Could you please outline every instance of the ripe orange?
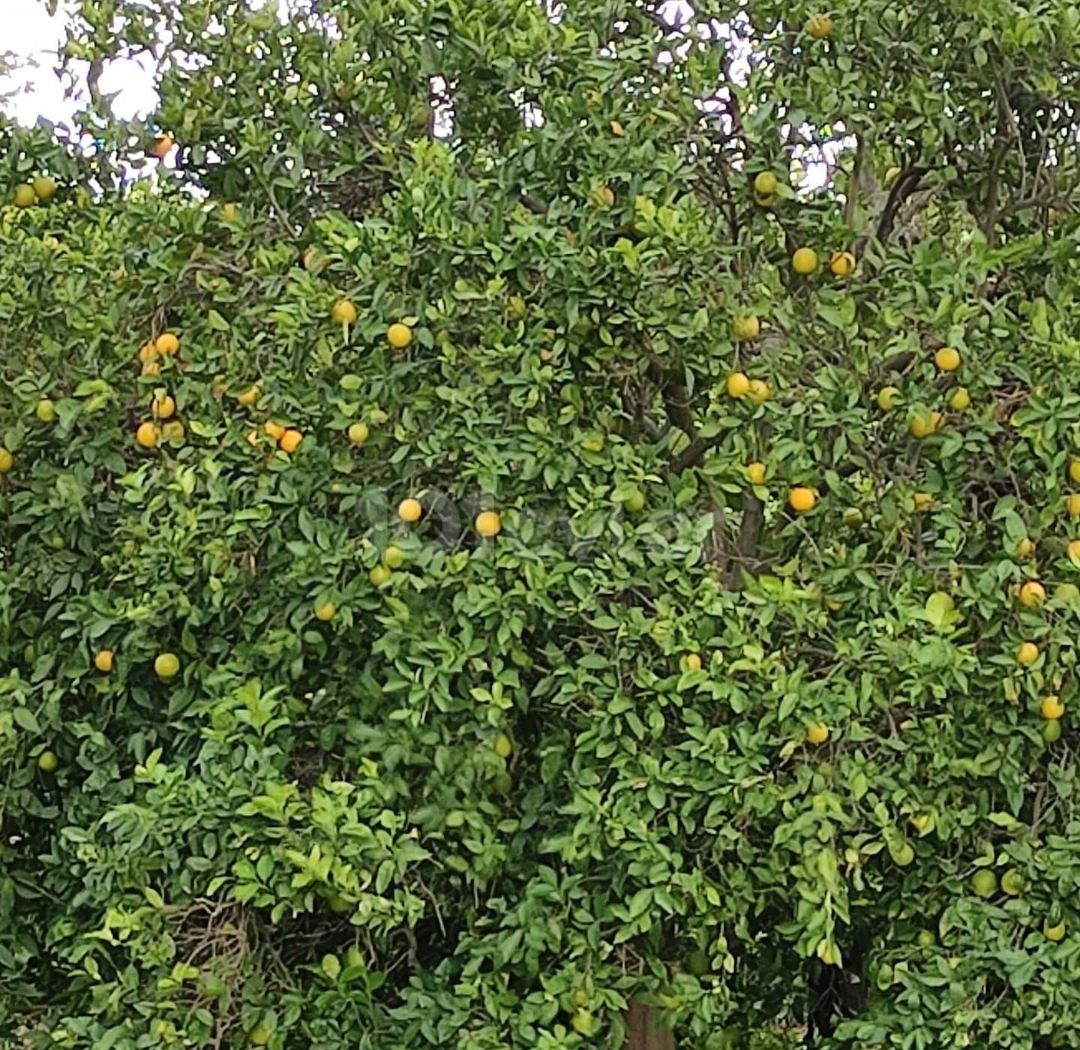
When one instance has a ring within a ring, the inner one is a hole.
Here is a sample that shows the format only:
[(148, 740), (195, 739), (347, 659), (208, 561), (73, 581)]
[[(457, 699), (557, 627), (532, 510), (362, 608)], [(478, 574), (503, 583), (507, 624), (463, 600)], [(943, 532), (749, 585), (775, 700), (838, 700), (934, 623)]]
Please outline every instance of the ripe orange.
[(160, 420), (165, 420), (170, 418), (175, 414), (176, 408), (175, 400), (167, 394), (156, 398), (152, 404), (152, 411), (156, 418)]
[(744, 341), (750, 341), (756, 339), (760, 333), (760, 322), (756, 315), (740, 315), (735, 317), (733, 324), (734, 335), (737, 340)]
[(1080, 539), (1075, 539), (1070, 540), (1067, 546), (1067, 554), (1069, 558), (1075, 562), (1080, 563)]
[(1018, 647), (1016, 653), (1016, 661), (1023, 666), (1029, 666), (1035, 663), (1039, 656), (1039, 650), (1037, 645), (1030, 641), (1024, 641)]
[(925, 438), (933, 434), (936, 429), (935, 413), (927, 413), (923, 412), (917, 414), (912, 417), (909, 423), (909, 431), (913, 437), (920, 439)]
[(959, 368), (961, 363), (961, 357), (959, 353), (955, 348), (949, 347), (942, 347), (935, 352), (934, 359), (935, 363), (939, 370), (943, 372), (953, 372)]
[(823, 723), (818, 722), (808, 725), (806, 729), (806, 738), (809, 743), (818, 746), (824, 743), (828, 740), (830, 733), (829, 727)]
[(178, 351), (180, 344), (179, 338), (173, 332), (165, 332), (158, 336), (154, 343), (155, 348), (158, 354), (164, 356), (169, 356), (174, 354)]
[(399, 504), (397, 510), (398, 515), (401, 520), (406, 523), (415, 523), (421, 518), (423, 511), (422, 505), (419, 500), (410, 497), (402, 500)]
[(1080, 484), (1080, 459), (1074, 458), (1070, 459), (1068, 471), (1070, 479), (1075, 483)]
[(135, 437), (138, 444), (145, 448), (155, 448), (158, 442), (158, 431), (154, 423), (149, 421), (144, 421), (137, 429)]
[(412, 340), (412, 330), (409, 326), (402, 323), (395, 323), (390, 325), (387, 331), (387, 339), (390, 345), (395, 349), (403, 349), (409, 346)]
[(142, 365), (141, 374), (145, 376), (158, 376), (161, 372), (161, 365), (160, 361), (153, 361)]
[(0, 474), (6, 474), (12, 470), (14, 459), (10, 451), (0, 445)]
[(1046, 598), (1046, 591), (1043, 585), (1039, 582), (1034, 580), (1030, 580), (1021, 585), (1018, 592), (1018, 601), (1026, 608), (1035, 608), (1043, 603)]
[(788, 502), (792, 509), (798, 513), (807, 513), (813, 509), (817, 501), (817, 496), (813, 489), (805, 486), (797, 486), (790, 489), (788, 495)]
[(814, 15), (807, 21), (805, 29), (807, 34), (815, 39), (826, 39), (831, 36), (833, 29), (833, 21), (827, 14), (819, 13)]
[(771, 197), (775, 192), (778, 185), (778, 180), (774, 173), (770, 171), (761, 171), (755, 178), (753, 184), (753, 188), (756, 195), (760, 197)]
[(750, 389), (750, 379), (742, 372), (734, 372), (729, 375), (726, 381), (726, 389), (729, 396), (738, 399), (746, 396)]
[(164, 159), (172, 149), (174, 145), (174, 141), (172, 137), (166, 134), (158, 136), (155, 141), (149, 152), (154, 157), (160, 160)]
[(102, 649), (96, 653), (93, 660), (95, 668), (99, 671), (106, 674), (110, 672), (113, 668), (114, 662), (114, 655), (112, 650), (106, 649)]
[(285, 431), (279, 439), (279, 447), (286, 453), (291, 454), (295, 452), (299, 447), (303, 439), (303, 435), (299, 430), (290, 428)]
[(1080, 494), (1069, 494), (1067, 501), (1067, 511), (1069, 516), (1075, 518), (1080, 516)]
[(914, 507), (916, 512), (925, 513), (932, 509), (934, 502), (934, 495), (924, 492), (915, 492), (913, 499)]
[(137, 356), (140, 363), (147, 364), (156, 361), (159, 356), (155, 341), (150, 341), (142, 346), (139, 350)]
[(369, 435), (369, 428), (364, 422), (355, 422), (348, 427), (347, 432), (348, 439), (351, 443), (359, 445), (364, 443), (367, 439)]
[(498, 535), (501, 530), (501, 518), (497, 511), (481, 511), (476, 517), (474, 524), (476, 530), (479, 535), (486, 538), (490, 538)]
[[(1018, 557), (1025, 560), (1031, 558), (1035, 552), (1035, 542), (1026, 536), (1018, 542), (1016, 552)], [(1078, 543), (1078, 552), (1080, 552), (1080, 543)]]
[(1040, 707), (1041, 716), (1046, 720), (1051, 721), (1055, 721), (1062, 718), (1065, 710), (1064, 704), (1057, 695), (1048, 695), (1042, 699)]
[(765, 481), (767, 469), (765, 464), (760, 461), (753, 461), (746, 466), (746, 475), (751, 484), (756, 485), (762, 485)]
[(853, 253), (846, 251), (834, 253), (830, 261), (830, 269), (834, 276), (841, 279), (847, 278), (854, 272), (856, 265), (856, 259)]
[(331, 314), (332, 320), (336, 323), (348, 325), (352, 325), (356, 322), (358, 315), (355, 305), (349, 299), (341, 299), (332, 307)]
[(750, 380), (748, 396), (751, 402), (756, 405), (760, 405), (768, 401), (771, 396), (772, 392), (771, 388), (767, 382), (763, 380), (755, 378)]
[(249, 387), (237, 395), (236, 399), (239, 404), (246, 407), (250, 407), (256, 403), (261, 395), (261, 389), (256, 383)]
[(264, 432), (269, 436), (276, 441), (280, 440), (286, 431), (286, 428), (280, 424), (272, 420), (268, 420), (264, 425)]
[(804, 247), (796, 250), (792, 257), (792, 265), (796, 273), (803, 276), (807, 276), (813, 273), (817, 270), (819, 262), (816, 252), (812, 249)]

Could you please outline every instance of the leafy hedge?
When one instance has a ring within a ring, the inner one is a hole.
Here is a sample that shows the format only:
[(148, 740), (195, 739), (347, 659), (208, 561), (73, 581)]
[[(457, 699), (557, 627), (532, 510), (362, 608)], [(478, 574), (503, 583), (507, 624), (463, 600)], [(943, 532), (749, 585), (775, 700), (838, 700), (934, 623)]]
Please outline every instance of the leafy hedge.
[(1080, 22), (1075, 5), (834, 3), (830, 16), (806, 4), (695, 5), (695, 14), (574, 0), (548, 16), (533, 0), (327, 3), (284, 20), (232, 4), (82, 0), (65, 54), (73, 71), (155, 41), (161, 107), (152, 124), (119, 121), (96, 92), (80, 119), (93, 147), (60, 129), (0, 128), (10, 205), (0, 213), (0, 560), (0, 1047), (621, 1047), (631, 999), (656, 1005), (684, 1048), (1077, 1046), (1080, 872), (1073, 729), (1080, 571), (1080, 401), (1076, 378), (1076, 61)]

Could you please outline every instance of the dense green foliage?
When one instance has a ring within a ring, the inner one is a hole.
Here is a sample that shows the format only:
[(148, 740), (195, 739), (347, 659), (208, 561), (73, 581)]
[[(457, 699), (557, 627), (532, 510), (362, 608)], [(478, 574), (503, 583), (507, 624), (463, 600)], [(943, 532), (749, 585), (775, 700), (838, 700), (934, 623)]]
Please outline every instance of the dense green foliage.
[[(536, 0), (324, 0), (281, 19), (233, 0), (78, 0), (64, 60), (95, 87), (78, 135), (0, 125), (4, 201), (44, 174), (57, 180), (0, 212), (0, 632), (0, 1047), (529, 1048), (622, 1045), (628, 1001), (655, 1004), (685, 1050), (777, 1047), (1080, 1047), (1080, 824), (1074, 810), (1080, 494), (1076, 180), (1080, 11), (1069, 2), (834, 0), (826, 20), (812, 3), (696, 3), (694, 16), (625, 3), (567, 0), (550, 16)], [(152, 46), (161, 101), (151, 124), (118, 121), (95, 86), (104, 62)], [(148, 158), (155, 132), (175, 137), (174, 165)], [(794, 272), (796, 248), (817, 251), (813, 273)], [(403, 498), (422, 501), (419, 522), (397, 516)]]

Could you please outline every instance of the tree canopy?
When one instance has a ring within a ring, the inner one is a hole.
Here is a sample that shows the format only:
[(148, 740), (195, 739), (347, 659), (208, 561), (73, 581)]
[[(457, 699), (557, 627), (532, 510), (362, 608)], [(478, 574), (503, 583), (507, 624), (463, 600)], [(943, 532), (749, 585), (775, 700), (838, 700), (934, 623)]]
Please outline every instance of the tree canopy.
[[(234, 0), (73, 0), (61, 68), (87, 95), (72, 127), (0, 125), (0, 1048), (231, 1047), (510, 1050), (624, 1046), (630, 1003), (647, 1004), (685, 1050), (1080, 1046), (1080, 824), (1074, 809), (1080, 552), (1080, 385), (1076, 382), (1080, 6), (1064, 1), (636, 3), (595, 0), (319, 0), (256, 7)], [(160, 104), (148, 118), (119, 118), (99, 78), (133, 57), (152, 65)]]

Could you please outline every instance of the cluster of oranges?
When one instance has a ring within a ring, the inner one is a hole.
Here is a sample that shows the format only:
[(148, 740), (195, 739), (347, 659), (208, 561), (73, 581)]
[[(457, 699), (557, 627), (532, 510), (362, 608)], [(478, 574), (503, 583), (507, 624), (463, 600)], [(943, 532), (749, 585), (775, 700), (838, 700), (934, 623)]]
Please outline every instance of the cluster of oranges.
[(12, 201), (16, 207), (24, 209), (32, 207), (39, 203), (46, 203), (54, 197), (58, 188), (55, 180), (49, 176), (38, 176), (30, 182), (17, 186), (12, 197)]
[[(176, 417), (177, 407), (175, 399), (163, 388), (155, 391), (150, 406), (151, 418), (140, 422), (135, 433), (135, 441), (141, 448), (154, 449), (162, 439), (172, 442), (180, 442), (185, 434), (184, 424)], [(161, 375), (162, 359), (174, 356), (180, 351), (180, 340), (173, 332), (165, 331), (142, 346), (137, 355), (143, 375), (156, 376)]]

